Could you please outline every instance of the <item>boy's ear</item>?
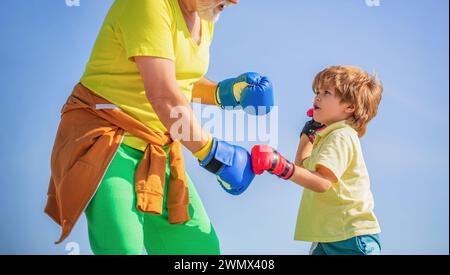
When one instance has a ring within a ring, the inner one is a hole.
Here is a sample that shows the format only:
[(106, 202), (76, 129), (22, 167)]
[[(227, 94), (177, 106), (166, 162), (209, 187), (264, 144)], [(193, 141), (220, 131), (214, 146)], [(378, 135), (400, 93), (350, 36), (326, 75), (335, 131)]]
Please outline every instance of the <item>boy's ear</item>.
[(350, 104), (350, 105), (346, 107), (345, 112), (348, 114), (353, 114), (355, 111), (355, 106), (352, 104)]

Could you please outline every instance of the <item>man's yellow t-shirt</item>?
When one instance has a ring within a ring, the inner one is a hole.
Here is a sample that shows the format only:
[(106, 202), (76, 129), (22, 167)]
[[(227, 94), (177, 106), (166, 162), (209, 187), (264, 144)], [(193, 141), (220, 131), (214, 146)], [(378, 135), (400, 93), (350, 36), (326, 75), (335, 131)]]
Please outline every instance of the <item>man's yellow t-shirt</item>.
[(306, 189), (304, 191), (298, 215), (294, 239), (313, 242), (335, 242), (362, 235), (379, 233), (380, 229), (377, 219), (373, 211), (374, 202), (370, 187), (370, 180), (363, 157), (360, 142), (356, 131), (343, 120), (332, 124), (317, 134), (310, 157), (304, 160), (303, 166), (310, 171), (316, 171), (317, 166), (321, 165), (331, 170), (338, 179), (326, 193), (319, 193)]
[[(212, 40), (214, 27), (213, 23), (203, 20), (201, 22), (201, 38), (198, 44), (192, 39), (177, 0), (115, 0), (103, 24), (92, 51), (91, 56), (80, 82), (95, 93), (111, 102), (122, 110), (143, 123), (153, 130), (163, 132), (167, 131), (154, 111), (146, 96), (143, 82), (133, 57), (138, 56), (153, 56), (173, 60), (175, 64), (177, 82), (180, 89), (189, 101), (191, 101), (193, 84), (199, 80), (206, 74), (209, 64), (209, 51)], [(124, 139), (124, 143), (140, 150), (145, 150), (146, 145), (144, 141), (127, 133)]]

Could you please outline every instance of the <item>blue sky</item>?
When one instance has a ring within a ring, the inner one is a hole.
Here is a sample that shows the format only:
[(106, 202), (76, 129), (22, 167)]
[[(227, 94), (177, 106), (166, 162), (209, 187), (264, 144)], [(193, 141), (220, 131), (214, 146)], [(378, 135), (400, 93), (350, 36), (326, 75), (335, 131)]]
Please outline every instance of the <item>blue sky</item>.
[[(337, 64), (354, 64), (379, 75), (385, 89), (378, 115), (369, 126), (367, 134), (361, 141), (375, 199), (375, 212), (382, 226), (383, 254), (449, 254), (449, 248), (449, 104), (449, 56), (448, 1), (380, 0), (380, 7), (369, 7), (364, 0), (242, 0), (240, 4), (225, 11), (216, 27), (208, 77), (217, 81), (247, 71), (257, 71), (270, 77), (274, 84), (278, 108), (278, 150), (291, 159), (295, 156), (300, 128), (306, 120), (304, 114), (312, 102), (311, 82), (315, 74), (326, 66)], [(67, 254), (67, 243), (78, 242), (82, 254), (90, 254), (85, 217), (81, 219), (66, 242), (57, 246), (52, 243), (59, 237), (59, 228), (43, 213), (50, 172), (50, 155), (59, 120), (60, 108), (83, 72), (95, 39), (112, 0), (80, 0), (80, 7), (68, 7), (63, 0), (5, 0), (0, 9), (0, 46), (1, 112), (3, 131), (1, 136), (0, 181), (2, 188), (0, 204), (1, 227), (0, 232), (0, 254)], [(302, 188), (267, 175), (259, 176), (244, 195), (237, 197), (229, 196), (218, 187), (213, 176), (200, 169), (194, 158), (186, 152), (186, 165), (219, 236), (223, 254), (307, 254), (309, 243), (293, 241), (293, 235)], [(238, 142), (249, 149), (256, 142)]]

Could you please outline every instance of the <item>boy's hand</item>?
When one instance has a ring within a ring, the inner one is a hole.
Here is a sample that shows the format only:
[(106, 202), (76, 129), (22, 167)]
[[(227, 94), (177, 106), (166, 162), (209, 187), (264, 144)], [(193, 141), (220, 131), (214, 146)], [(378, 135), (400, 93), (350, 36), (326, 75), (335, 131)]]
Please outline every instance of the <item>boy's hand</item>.
[[(304, 128), (303, 128), (300, 136), (304, 134), (307, 136), (311, 143), (314, 143), (315, 137), (317, 133), (323, 130), (323, 129), (327, 126), (318, 122), (313, 119), (309, 120), (311, 121), (306, 122)], [(314, 109), (312, 108), (308, 110), (307, 115), (309, 117), (313, 117), (314, 111)]]
[(251, 156), (252, 166), (254, 173), (258, 175), (263, 173), (265, 171), (276, 175), (279, 177), (287, 180), (287, 179), (291, 178), (294, 173), (295, 169), (295, 165), (289, 161), (285, 158), (279, 153), (271, 147), (267, 145), (255, 145), (251, 151)]

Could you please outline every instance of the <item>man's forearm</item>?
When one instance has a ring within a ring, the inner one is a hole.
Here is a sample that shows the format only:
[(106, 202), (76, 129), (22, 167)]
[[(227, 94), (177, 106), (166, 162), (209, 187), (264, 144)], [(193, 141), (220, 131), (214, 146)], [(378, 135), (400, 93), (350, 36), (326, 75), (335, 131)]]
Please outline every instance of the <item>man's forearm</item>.
[[(178, 140), (193, 153), (197, 152), (207, 144), (209, 139), (209, 134), (205, 133), (197, 119), (195, 117), (188, 101), (180, 89), (176, 80), (175, 65), (173, 61), (168, 59), (149, 56), (136, 56), (134, 59), (142, 77), (147, 98), (161, 122), (170, 132), (171, 137)], [(183, 132), (179, 133), (179, 127), (173, 127), (180, 125)]]
[[(180, 91), (172, 93), (167, 93), (167, 97), (161, 97), (153, 98), (149, 95), (148, 98), (153, 108), (163, 125), (170, 131), (185, 131), (182, 133), (179, 132), (175, 133), (171, 133), (172, 138), (176, 135), (182, 135), (180, 142), (189, 150), (194, 153), (200, 150), (208, 142), (209, 134), (204, 131), (195, 116), (188, 102), (182, 93)], [(180, 129), (177, 127), (172, 128), (175, 122), (178, 125), (186, 126), (188, 129), (184, 127)]]
[(217, 85), (218, 84), (206, 78), (202, 78), (194, 84), (192, 94), (193, 92), (192, 101), (199, 101), (203, 104), (210, 105), (216, 105), (215, 92), (216, 92)]

